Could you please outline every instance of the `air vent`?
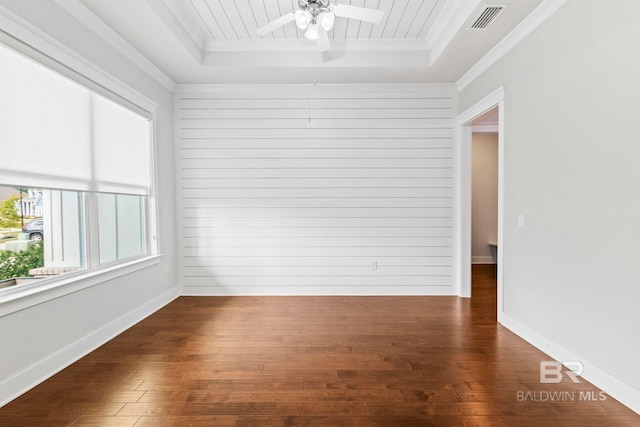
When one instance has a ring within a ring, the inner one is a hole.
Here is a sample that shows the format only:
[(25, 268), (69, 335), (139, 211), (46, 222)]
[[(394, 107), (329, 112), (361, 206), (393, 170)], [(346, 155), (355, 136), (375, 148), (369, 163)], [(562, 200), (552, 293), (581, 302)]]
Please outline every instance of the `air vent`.
[(473, 29), (480, 30), (487, 29), (507, 7), (506, 5), (486, 5), (475, 20), (468, 29)]

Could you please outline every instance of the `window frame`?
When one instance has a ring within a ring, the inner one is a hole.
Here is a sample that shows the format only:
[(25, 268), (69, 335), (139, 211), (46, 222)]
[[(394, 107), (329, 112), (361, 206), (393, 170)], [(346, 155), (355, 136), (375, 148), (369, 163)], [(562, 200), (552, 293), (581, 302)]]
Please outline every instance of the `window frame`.
[[(97, 258), (91, 258), (98, 267), (113, 265), (122, 262), (149, 255), (152, 248), (149, 244), (149, 227), (147, 227), (148, 217), (147, 211), (148, 209), (148, 196), (134, 196), (143, 198), (141, 205), (143, 212), (144, 226), (141, 230), (143, 234), (142, 248), (143, 253), (139, 255), (133, 255), (120, 258), (117, 256), (118, 236), (116, 236), (116, 258), (112, 260), (102, 262), (102, 254), (100, 250), (100, 229), (99, 196), (102, 194), (108, 194), (110, 193), (88, 193), (84, 196), (88, 198), (88, 203), (95, 207), (97, 214), (92, 217), (96, 219), (95, 224), (92, 224), (91, 230), (88, 231), (92, 237), (91, 244), (97, 246), (90, 248), (92, 253), (96, 253)], [(117, 197), (124, 194), (110, 194), (115, 196), (117, 205)]]
[(4, 27), (4, 19), (0, 16), (4, 28), (0, 34), (0, 45), (14, 51), (102, 96), (106, 97), (122, 106), (139, 114), (149, 121), (149, 145), (147, 154), (150, 174), (148, 195), (144, 196), (144, 243), (145, 253), (100, 265), (99, 255), (97, 193), (84, 192), (82, 199), (83, 239), (84, 269), (55, 277), (44, 279), (40, 282), (3, 289), (0, 293), (0, 317), (4, 316), (47, 301), (159, 264), (160, 260), (157, 222), (156, 125), (156, 120), (158, 105), (124, 83), (110, 75), (100, 68), (53, 39), (33, 32), (32, 29), (13, 22)]

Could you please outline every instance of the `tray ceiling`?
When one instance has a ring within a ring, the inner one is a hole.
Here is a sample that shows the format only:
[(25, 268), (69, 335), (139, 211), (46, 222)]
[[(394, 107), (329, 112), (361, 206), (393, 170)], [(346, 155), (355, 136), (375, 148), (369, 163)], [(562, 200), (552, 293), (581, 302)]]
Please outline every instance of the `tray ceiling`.
[[(304, 33), (291, 22), (269, 34), (258, 36), (256, 29), (279, 17), (299, 8), (296, 0), (55, 0), (59, 2), (79, 3), (105, 23), (177, 83), (246, 82), (307, 82), (311, 78), (307, 72), (310, 68), (317, 70), (312, 80), (331, 82), (454, 82), (540, 4), (543, 0), (506, 0), (494, 2), (485, 0), (329, 0), (343, 4), (381, 10), (385, 14), (380, 24), (374, 24), (338, 17), (330, 33), (331, 51), (320, 53), (315, 48), (315, 43), (305, 38)], [(483, 31), (469, 28), (486, 6), (507, 6), (491, 26)]]
[[(299, 7), (297, 0), (260, 0), (256, 1), (210, 0), (193, 0), (177, 1), (165, 0), (165, 4), (192, 21), (202, 39), (215, 40), (274, 39), (304, 39), (303, 32), (292, 22), (277, 30), (263, 37), (258, 36), (254, 30)], [(446, 0), (398, 0), (394, 1), (382, 0), (342, 0), (340, 3), (384, 11), (384, 18), (381, 24), (373, 24), (350, 19), (338, 19), (329, 36), (334, 39), (377, 39), (381, 38), (400, 39), (413, 39), (424, 38), (431, 30), (435, 21), (447, 2)]]

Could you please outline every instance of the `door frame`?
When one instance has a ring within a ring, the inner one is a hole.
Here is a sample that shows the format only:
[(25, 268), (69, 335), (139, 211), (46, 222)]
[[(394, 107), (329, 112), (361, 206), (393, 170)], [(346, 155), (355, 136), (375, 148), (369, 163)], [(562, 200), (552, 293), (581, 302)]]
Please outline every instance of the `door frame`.
[(454, 246), (457, 250), (453, 258), (457, 261), (455, 266), (457, 293), (460, 297), (471, 297), (471, 269), (472, 201), (472, 164), (471, 160), (472, 138), (472, 125), (474, 120), (491, 109), (498, 107), (498, 219), (497, 275), (498, 316), (503, 310), (503, 292), (504, 288), (503, 277), (504, 264), (503, 260), (504, 248), (503, 240), (504, 222), (504, 164), (505, 116), (504, 86), (497, 89), (458, 115), (455, 119), (454, 129), (456, 133), (457, 149), (455, 155), (456, 181), (454, 226), (455, 234)]

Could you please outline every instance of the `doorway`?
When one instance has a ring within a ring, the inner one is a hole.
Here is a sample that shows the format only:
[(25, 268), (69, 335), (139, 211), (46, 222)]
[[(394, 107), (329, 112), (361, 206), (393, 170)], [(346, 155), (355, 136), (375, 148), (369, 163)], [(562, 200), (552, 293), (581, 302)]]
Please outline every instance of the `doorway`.
[(498, 138), (499, 134), (498, 123), (498, 107), (496, 106), (472, 122), (471, 164), (472, 186), (472, 223), (471, 260), (473, 266), (495, 266), (497, 259), (497, 224), (498, 188)]
[(495, 244), (496, 269), (497, 283), (497, 301), (498, 321), (502, 312), (503, 290), (503, 273), (504, 269), (503, 254), (504, 250), (503, 239), (503, 228), (504, 148), (504, 118), (505, 114), (504, 101), (504, 89), (500, 87), (456, 117), (457, 138), (456, 169), (457, 188), (456, 197), (456, 246), (457, 250), (456, 257), (457, 262), (456, 267), (458, 295), (462, 297), (471, 297), (472, 233), (472, 153), (473, 127), (497, 112), (497, 116), (498, 152), (497, 231), (497, 242), (486, 242)]

